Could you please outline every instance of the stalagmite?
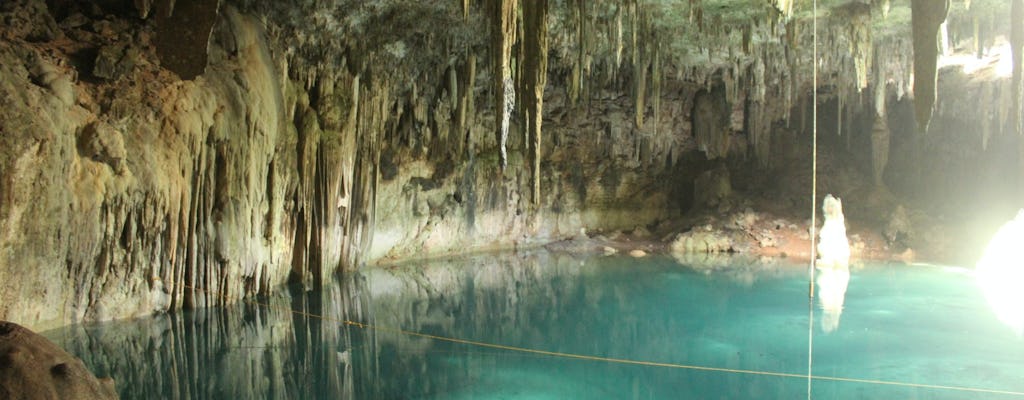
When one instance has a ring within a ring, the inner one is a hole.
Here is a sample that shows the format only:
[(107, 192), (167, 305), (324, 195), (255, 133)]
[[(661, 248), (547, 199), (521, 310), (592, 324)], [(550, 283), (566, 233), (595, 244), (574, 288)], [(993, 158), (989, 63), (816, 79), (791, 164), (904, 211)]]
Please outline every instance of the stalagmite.
[(912, 25), (914, 56), (914, 103), (918, 132), (926, 132), (931, 118), (936, 97), (937, 75), (937, 61), (939, 49), (937, 41), (937, 36), (940, 25), (945, 21), (950, 4), (949, 0), (912, 0)]
[(524, 81), (526, 90), (521, 91), (526, 110), (526, 116), (529, 146), (532, 194), (532, 202), (536, 205), (540, 205), (540, 173), (543, 103), (544, 90), (546, 85), (548, 54), (547, 24), (548, 0), (535, 0), (524, 4), (523, 11), (524, 33), (524, 53), (521, 58), (525, 64), (525, 74)]

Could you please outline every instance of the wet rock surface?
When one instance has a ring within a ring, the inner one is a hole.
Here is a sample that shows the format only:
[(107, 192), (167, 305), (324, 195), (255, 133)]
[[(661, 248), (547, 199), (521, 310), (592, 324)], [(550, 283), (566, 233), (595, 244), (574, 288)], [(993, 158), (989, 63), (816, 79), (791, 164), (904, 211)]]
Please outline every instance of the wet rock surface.
[(12, 322), (0, 321), (0, 398), (9, 399), (36, 400), (76, 399), (87, 400), (105, 400), (118, 399), (113, 380), (109, 378), (98, 379), (86, 368), (81, 360), (69, 354), (44, 337)]

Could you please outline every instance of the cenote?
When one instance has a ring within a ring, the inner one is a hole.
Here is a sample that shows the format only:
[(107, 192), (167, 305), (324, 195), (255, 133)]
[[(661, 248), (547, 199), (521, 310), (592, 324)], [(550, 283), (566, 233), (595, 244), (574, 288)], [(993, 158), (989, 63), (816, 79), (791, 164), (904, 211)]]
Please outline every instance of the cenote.
[(116, 376), (121, 398), (210, 399), (260, 398), (449, 399), (522, 399), (807, 398), (809, 361), (812, 374), (810, 396), (823, 399), (899, 399), (1017, 398), (1024, 389), (1019, 360), (1024, 359), (1024, 340), (996, 318), (970, 270), (919, 264), (869, 262), (853, 265), (847, 281), (818, 273), (815, 299), (810, 302), (807, 265), (783, 259), (754, 262), (740, 257), (719, 259), (715, 265), (682, 263), (670, 257), (579, 256), (543, 251), (468, 256), (361, 270), (317, 291), (298, 290), (227, 307), (191, 310), (127, 321), (67, 326), (43, 334), (78, 356), (99, 375)]

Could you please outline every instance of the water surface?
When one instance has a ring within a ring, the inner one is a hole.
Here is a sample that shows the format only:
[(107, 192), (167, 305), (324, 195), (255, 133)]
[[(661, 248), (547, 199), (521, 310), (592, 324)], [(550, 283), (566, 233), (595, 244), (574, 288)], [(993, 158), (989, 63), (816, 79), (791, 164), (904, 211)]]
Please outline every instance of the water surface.
[[(1011, 394), (958, 390), (954, 388), (1024, 392), (1024, 340), (996, 319), (968, 270), (927, 266), (872, 264), (855, 266), (848, 276), (817, 274), (816, 298), (811, 302), (806, 266), (784, 263), (755, 264), (736, 258), (714, 268), (688, 266), (670, 258), (586, 257), (536, 252), (524, 254), (486, 255), (365, 270), (316, 293), (299, 290), (227, 308), (192, 311), (138, 320), (74, 326), (45, 333), (102, 375), (114, 376), (122, 398), (211, 399), (261, 398), (446, 399), (664, 399), (668, 398), (725, 399), (807, 398), (808, 340), (811, 333), (812, 397), (826, 399), (913, 398), (917, 399), (1024, 398)], [(425, 335), (491, 344), (502, 348), (430, 338)], [(344, 324), (353, 320), (375, 328)]]

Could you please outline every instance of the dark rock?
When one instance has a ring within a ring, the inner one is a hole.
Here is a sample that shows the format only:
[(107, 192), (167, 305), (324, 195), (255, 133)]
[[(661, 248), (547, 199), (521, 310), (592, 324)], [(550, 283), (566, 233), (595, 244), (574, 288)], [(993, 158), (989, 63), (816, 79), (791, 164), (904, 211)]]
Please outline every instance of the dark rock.
[(718, 167), (705, 171), (698, 175), (694, 183), (694, 204), (699, 207), (704, 207), (713, 208), (725, 205), (732, 195), (732, 188), (729, 169), (723, 165), (719, 165)]
[(888, 224), (884, 230), (883, 235), (888, 245), (895, 250), (901, 250), (907, 248), (913, 238), (913, 229), (912, 224), (906, 210), (902, 205), (898, 205), (890, 215)]
[(45, 3), (41, 0), (5, 0), (0, 3), (0, 27), (2, 27), (2, 37), (9, 39), (23, 39), (30, 42), (46, 42), (62, 38), (63, 33), (50, 13)]
[(40, 399), (66, 399), (93, 400), (118, 399), (113, 380), (109, 378), (97, 379), (84, 365), (81, 360), (69, 354), (47, 339), (15, 323), (0, 321), (0, 398), (33, 400)]
[(136, 64), (136, 60), (139, 54), (137, 49), (131, 46), (124, 44), (117, 44), (101, 47), (96, 58), (92, 74), (97, 77), (106, 79), (115, 80), (132, 70)]
[(218, 1), (209, 1), (191, 0), (189, 1), (161, 2), (159, 7), (150, 11), (155, 13), (157, 24), (156, 49), (162, 66), (174, 72), (185, 80), (191, 80), (204, 72), (207, 64), (208, 44), (218, 12)]

